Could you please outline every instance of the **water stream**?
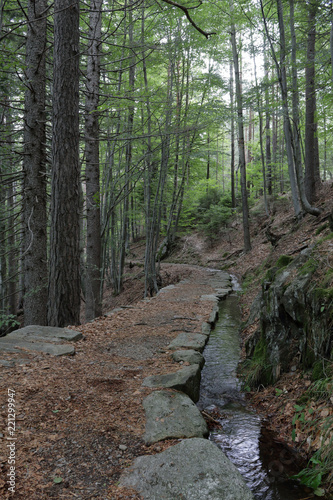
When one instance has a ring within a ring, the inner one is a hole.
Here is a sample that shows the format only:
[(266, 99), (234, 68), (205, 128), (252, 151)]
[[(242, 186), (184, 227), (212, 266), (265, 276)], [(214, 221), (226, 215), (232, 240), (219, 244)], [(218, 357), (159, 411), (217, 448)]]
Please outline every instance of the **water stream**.
[(198, 403), (199, 408), (218, 415), (218, 419), (222, 425), (222, 429), (213, 429), (210, 434), (210, 439), (215, 442), (235, 465), (241, 473), (257, 500), (293, 500), (313, 497), (310, 493), (299, 486), (297, 482), (288, 479), (288, 475), (296, 473), (293, 455), (286, 449), (276, 444), (266, 429), (258, 414), (247, 405), (244, 394), (240, 390), (240, 384), (236, 374), (240, 353), (239, 335), (240, 315), (237, 296), (232, 294), (226, 300), (221, 303), (219, 319), (212, 333), (204, 352), (206, 362), (202, 374), (200, 399)]

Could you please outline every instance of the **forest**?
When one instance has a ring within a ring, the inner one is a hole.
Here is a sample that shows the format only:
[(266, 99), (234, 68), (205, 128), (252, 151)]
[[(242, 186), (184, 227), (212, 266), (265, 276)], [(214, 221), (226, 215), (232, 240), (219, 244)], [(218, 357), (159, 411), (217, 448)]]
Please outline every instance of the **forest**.
[[(0, 329), (3, 335), (17, 323), (17, 314), (24, 312), (24, 323), (55, 326), (76, 325), (102, 315), (102, 289), (110, 285), (115, 295), (122, 291), (125, 261), (132, 244), (142, 237), (145, 241), (144, 273), (146, 297), (154, 295), (159, 290), (159, 262), (171, 248), (177, 232), (201, 228), (212, 240), (234, 212), (242, 213), (245, 253), (251, 250), (249, 208), (261, 197), (266, 216), (270, 218), (273, 201), (290, 192), (295, 217), (299, 219), (306, 213), (319, 216), (318, 190), (322, 182), (332, 179), (333, 167), (332, 115), (333, 51), (333, 9), (330, 1), (264, 0), (193, 0), (177, 2), (170, 0), (93, 0), (86, 2), (75, 0), (29, 0), (25, 1), (1, 0), (0, 25)], [(79, 316), (84, 301), (85, 318)]]

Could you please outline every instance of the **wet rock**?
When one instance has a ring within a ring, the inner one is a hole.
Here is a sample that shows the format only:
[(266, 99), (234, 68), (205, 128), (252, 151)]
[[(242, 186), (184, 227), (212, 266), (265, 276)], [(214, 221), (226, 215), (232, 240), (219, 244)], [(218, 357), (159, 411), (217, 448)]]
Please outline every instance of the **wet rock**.
[(179, 362), (187, 362), (191, 365), (194, 364), (198, 364), (201, 369), (204, 366), (205, 360), (201, 353), (198, 352), (194, 350), (179, 350), (174, 352), (173, 352), (171, 356), (174, 361)]
[(219, 300), (223, 300), (224, 299), (230, 294), (232, 290), (231, 285), (229, 287), (225, 288), (218, 288), (215, 290), (216, 294), (216, 296)]
[(214, 325), (218, 318), (219, 312), (219, 307), (216, 305), (215, 305), (210, 315), (209, 320), (208, 320), (211, 325)]
[(201, 373), (199, 365), (190, 365), (192, 366), (187, 366), (176, 372), (171, 374), (159, 375), (152, 376), (145, 378), (142, 385), (145, 387), (154, 388), (160, 387), (176, 389), (185, 393), (195, 402), (199, 400)]
[(208, 431), (207, 425), (199, 410), (189, 397), (182, 393), (162, 390), (153, 392), (142, 402), (146, 413), (146, 417), (145, 442), (149, 444), (154, 443), (169, 438), (198, 437), (208, 437)]
[(209, 336), (211, 331), (211, 324), (207, 322), (203, 322), (201, 328), (201, 332), (204, 336), (205, 335)]
[(120, 477), (120, 486), (133, 488), (139, 492), (145, 500), (173, 500), (180, 498), (187, 500), (253, 500), (253, 496), (238, 470), (216, 446), (208, 440), (197, 438), (193, 438), (184, 441), (156, 455), (138, 457), (132, 466)]

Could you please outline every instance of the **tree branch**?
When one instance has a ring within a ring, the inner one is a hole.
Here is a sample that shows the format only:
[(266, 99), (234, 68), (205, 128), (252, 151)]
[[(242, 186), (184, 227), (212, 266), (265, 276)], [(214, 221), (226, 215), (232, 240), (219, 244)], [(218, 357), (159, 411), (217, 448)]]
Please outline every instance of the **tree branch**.
[[(216, 34), (216, 32), (206, 32), (199, 27), (194, 21), (191, 17), (189, 13), (189, 8), (187, 8), (177, 3), (172, 0), (161, 0), (164, 2), (177, 8), (178, 8), (183, 11), (188, 20), (196, 30), (202, 34), (208, 39), (210, 35)], [(203, 1), (199, 0), (201, 1), (197, 7), (201, 5)]]

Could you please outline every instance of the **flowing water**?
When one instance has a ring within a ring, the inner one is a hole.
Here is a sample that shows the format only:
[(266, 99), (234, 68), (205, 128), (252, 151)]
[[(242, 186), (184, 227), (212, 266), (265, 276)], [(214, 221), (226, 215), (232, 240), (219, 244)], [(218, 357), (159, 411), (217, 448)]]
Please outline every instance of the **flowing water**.
[(240, 390), (240, 384), (236, 374), (240, 353), (239, 333), (240, 321), (240, 312), (236, 295), (231, 295), (221, 303), (219, 319), (212, 333), (204, 352), (206, 362), (202, 372), (200, 399), (198, 405), (200, 409), (216, 415), (223, 427), (211, 431), (210, 439), (217, 444), (240, 471), (257, 500), (292, 500), (312, 497), (311, 493), (304, 491), (297, 482), (287, 479), (289, 475), (297, 472), (296, 457), (290, 451), (277, 444), (265, 427), (259, 416), (246, 403), (244, 395)]

